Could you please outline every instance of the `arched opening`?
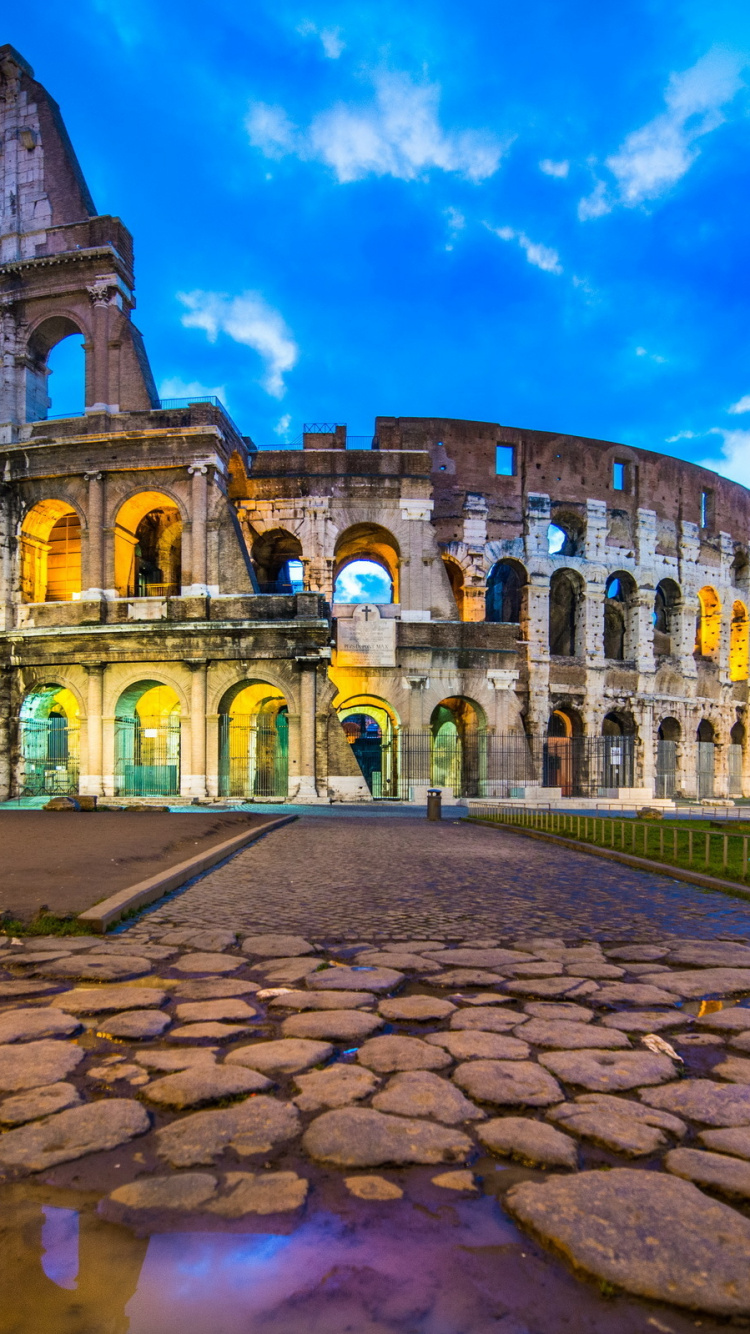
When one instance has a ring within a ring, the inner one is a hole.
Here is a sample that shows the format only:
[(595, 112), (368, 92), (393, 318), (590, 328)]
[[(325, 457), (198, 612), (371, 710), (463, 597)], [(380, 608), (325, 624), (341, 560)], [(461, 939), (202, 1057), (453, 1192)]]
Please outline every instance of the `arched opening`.
[(57, 795), (77, 792), (79, 777), (79, 750), (80, 726), (78, 701), (69, 689), (55, 684), (45, 684), (28, 693), (22, 704), (20, 714), (20, 758), (17, 787), (19, 796)]
[(26, 422), (46, 420), (49, 415), (56, 417), (82, 415), (85, 409), (85, 353), (81, 329), (67, 316), (54, 316), (45, 320), (34, 330), (27, 347), (26, 392)]
[(179, 595), (182, 577), (182, 519), (179, 509), (169, 497), (157, 491), (136, 493), (119, 508), (115, 524), (115, 583), (118, 597), (166, 597)]
[(392, 798), (398, 796), (397, 756), (395, 742), (395, 719), (390, 709), (381, 701), (362, 697), (355, 700), (350, 700), (338, 712), (346, 738), (353, 751), (368, 787), (374, 798)]
[(575, 739), (581, 735), (581, 724), (579, 716), (566, 708), (558, 708), (551, 713), (548, 724), (543, 756), (543, 783), (545, 787), (560, 787), (563, 798), (570, 796), (579, 790), (581, 775), (581, 747), (575, 745)]
[(238, 683), (225, 693), (219, 705), (220, 777), (220, 795), (259, 801), (286, 800), (288, 793), (289, 722), (287, 701), (281, 690), (265, 681), (251, 680)]
[(115, 791), (117, 795), (142, 797), (178, 795), (180, 785), (180, 755), (181, 707), (179, 698), (174, 688), (153, 680), (145, 680), (134, 684), (121, 694), (116, 707), (115, 722)]
[(747, 552), (741, 548), (736, 551), (731, 568), (731, 581), (734, 586), (745, 591), (748, 589), (748, 585), (750, 578), (750, 563)]
[(631, 714), (613, 711), (605, 715), (602, 724), (602, 749), (598, 758), (597, 787), (603, 790), (601, 795), (624, 788), (634, 788), (635, 750), (635, 724)]
[(521, 618), (523, 594), (523, 590), (526, 580), (525, 570), (516, 563), (508, 560), (500, 560), (491, 569), (487, 584), (485, 618), (487, 622), (503, 623), (519, 623)]
[(376, 524), (362, 523), (345, 530), (336, 542), (334, 568), (334, 603), (358, 603), (371, 602), (380, 604), (397, 603), (399, 599), (399, 571), (400, 551), (395, 538), (384, 528)]
[(681, 735), (680, 723), (674, 717), (666, 717), (659, 725), (657, 736), (656, 775), (656, 784), (655, 797), (660, 798), (673, 798), (676, 788), (677, 758), (677, 748)]
[(748, 656), (749, 652), (748, 633), (748, 614), (746, 606), (741, 601), (735, 601), (733, 605), (730, 632), (729, 668), (731, 681), (745, 681), (748, 677)]
[(262, 594), (291, 594), (304, 590), (304, 572), (301, 541), (294, 534), (282, 529), (274, 529), (260, 535), (253, 543), (251, 556), (258, 580), (259, 590)]
[(624, 572), (618, 572), (608, 579), (605, 590), (604, 617), (604, 655), (606, 659), (616, 661), (633, 660), (636, 650), (635, 640), (634, 609), (636, 586), (631, 576)]
[(20, 539), (21, 570), (20, 575), (22, 601), (28, 603), (69, 601), (77, 599), (81, 592), (81, 525), (78, 513), (69, 505), (59, 500), (46, 500), (37, 503), (26, 515), (22, 524)]
[(554, 521), (549, 524), (547, 535), (548, 551), (550, 555), (575, 556), (582, 554), (584, 545), (584, 525), (579, 515), (556, 512)]
[(715, 589), (706, 585), (698, 592), (699, 607), (696, 625), (695, 655), (709, 659), (718, 660), (721, 629), (721, 604)]
[(708, 719), (702, 719), (698, 727), (696, 735), (697, 766), (697, 791), (698, 799), (712, 798), (714, 794), (715, 756), (715, 738), (714, 727)]
[(549, 653), (554, 656), (575, 657), (581, 650), (581, 616), (583, 601), (583, 582), (576, 573), (567, 569), (555, 571), (550, 581), (549, 604)]
[(464, 585), (465, 581), (464, 572), (459, 563), (448, 557), (443, 557), (444, 562), (451, 588), (457, 607), (459, 619), (464, 621)]
[(743, 757), (745, 741), (745, 729), (743, 724), (738, 721), (731, 727), (730, 742), (728, 749), (728, 794), (732, 796), (742, 796), (742, 786)]
[(656, 658), (670, 656), (676, 647), (673, 643), (677, 630), (677, 619), (680, 600), (680, 591), (678, 585), (668, 578), (658, 584), (655, 592), (653, 617), (654, 631), (654, 654)]
[(486, 765), (484, 716), (478, 706), (472, 701), (463, 697), (448, 697), (439, 703), (432, 712), (430, 723), (431, 744), (430, 767), (430, 782), (432, 786), (452, 789), (454, 795), (478, 796)]

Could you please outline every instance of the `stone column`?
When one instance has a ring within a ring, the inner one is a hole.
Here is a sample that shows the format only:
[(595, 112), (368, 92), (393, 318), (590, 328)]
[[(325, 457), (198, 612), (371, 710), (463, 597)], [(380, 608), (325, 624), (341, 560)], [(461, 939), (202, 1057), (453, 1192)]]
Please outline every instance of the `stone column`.
[(299, 766), (300, 776), (297, 800), (304, 801), (317, 800), (316, 775), (316, 671), (317, 659), (312, 660), (298, 659), (300, 703)]
[(118, 287), (115, 275), (108, 275), (96, 280), (87, 290), (93, 306), (93, 332), (90, 351), (91, 371), (87, 378), (87, 412), (119, 412), (119, 403), (110, 402), (109, 369), (110, 311), (117, 297)]
[[(655, 593), (652, 588), (642, 587), (636, 595), (630, 614), (635, 623), (635, 651), (633, 655), (636, 661), (637, 670), (641, 673), (651, 673), (655, 672), (653, 614)], [(626, 648), (626, 658), (631, 656)]]
[(11, 727), (11, 671), (3, 667), (0, 671), (0, 800), (6, 800), (11, 796), (12, 784)]
[(84, 479), (88, 484), (88, 512), (87, 531), (88, 545), (87, 588), (82, 591), (82, 596), (91, 599), (102, 597), (105, 583), (103, 568), (104, 542), (104, 489), (102, 472), (92, 472), (84, 474)]
[[(653, 730), (653, 714), (652, 707), (647, 705), (641, 711), (639, 720), (639, 737), (636, 743), (636, 761), (635, 786), (647, 789), (653, 796), (655, 785), (655, 748)], [(638, 761), (640, 757), (641, 774), (638, 773)]]
[(192, 539), (191, 566), (191, 585), (183, 591), (190, 596), (205, 596), (207, 592), (207, 555), (206, 536), (207, 514), (207, 483), (208, 465), (196, 463), (187, 467), (192, 479), (191, 510), (191, 535)]
[(104, 663), (86, 666), (88, 678), (87, 711), (87, 729), (88, 747), (86, 772), (81, 779), (81, 791), (91, 795), (101, 795), (103, 791), (103, 740), (102, 731)]
[(191, 683), (191, 769), (190, 794), (195, 797), (206, 797), (206, 708), (207, 686), (207, 664), (203, 662), (186, 662), (192, 676)]

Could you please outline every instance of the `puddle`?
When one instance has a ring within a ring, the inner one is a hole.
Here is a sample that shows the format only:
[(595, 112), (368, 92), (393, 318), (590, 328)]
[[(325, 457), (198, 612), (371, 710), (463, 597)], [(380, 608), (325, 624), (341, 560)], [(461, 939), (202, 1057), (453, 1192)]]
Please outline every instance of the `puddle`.
[[(334, 1184), (321, 1182), (322, 1203), (282, 1232), (267, 1229), (256, 1218), (251, 1231), (240, 1222), (225, 1230), (173, 1230), (138, 1238), (130, 1229), (103, 1221), (96, 1215), (97, 1196), (25, 1183), (0, 1188), (1, 1334), (217, 1334), (645, 1334), (653, 1329), (683, 1334), (695, 1328), (695, 1316), (617, 1296), (607, 1299), (520, 1233), (493, 1196), (435, 1201), (428, 1174), (419, 1169), (405, 1178), (406, 1198), (374, 1207), (347, 1197), (338, 1209), (328, 1207)], [(719, 1326), (704, 1316), (701, 1321), (702, 1334), (718, 1334)], [(522, 1168), (496, 1174), (499, 1178), (516, 1177)]]

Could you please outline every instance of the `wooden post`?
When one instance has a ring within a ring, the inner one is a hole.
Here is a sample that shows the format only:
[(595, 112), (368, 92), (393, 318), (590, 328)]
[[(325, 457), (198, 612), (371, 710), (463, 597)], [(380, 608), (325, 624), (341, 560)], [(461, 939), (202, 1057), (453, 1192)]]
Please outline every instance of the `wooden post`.
[(692, 829), (688, 831), (688, 862), (690, 866), (692, 866), (693, 860), (693, 831)]

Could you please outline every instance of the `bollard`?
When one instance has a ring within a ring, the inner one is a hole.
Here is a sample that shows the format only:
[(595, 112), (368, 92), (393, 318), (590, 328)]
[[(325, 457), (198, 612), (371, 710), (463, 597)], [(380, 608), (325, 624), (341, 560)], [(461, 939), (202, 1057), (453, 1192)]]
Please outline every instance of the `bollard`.
[(431, 821), (436, 821), (441, 820), (442, 816), (441, 807), (442, 798), (441, 789), (428, 789), (427, 796), (427, 819)]

